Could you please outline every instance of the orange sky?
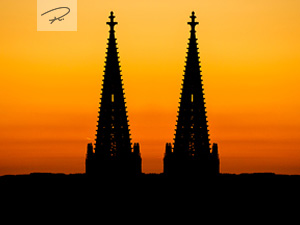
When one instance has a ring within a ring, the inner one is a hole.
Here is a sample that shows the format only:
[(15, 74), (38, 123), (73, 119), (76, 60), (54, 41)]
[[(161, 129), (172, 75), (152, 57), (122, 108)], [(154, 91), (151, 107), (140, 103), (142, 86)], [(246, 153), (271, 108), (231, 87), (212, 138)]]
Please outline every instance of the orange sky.
[(222, 173), (269, 172), (291, 174), (300, 174), (300, 87), (300, 2), (296, 0), (255, 0), (249, 1), (231, 0), (191, 1), (167, 0), (163, 1), (155, 0), (116, 0), (108, 1), (92, 0), (88, 1), (78, 0), (78, 23), (77, 32), (36, 32), (36, 0), (2, 0), (0, 4), (0, 143), (0, 175), (39, 172), (83, 173), (85, 168), (86, 144), (95, 138), (96, 126), (108, 33), (107, 23), (110, 10), (115, 12), (117, 22), (116, 31), (130, 125), (133, 142), (140, 142), (144, 173), (162, 173), (165, 143), (173, 139), (182, 78), (189, 34), (188, 22), (191, 11), (195, 11), (200, 25), (196, 27), (199, 46), (208, 119), (211, 140), (219, 144)]

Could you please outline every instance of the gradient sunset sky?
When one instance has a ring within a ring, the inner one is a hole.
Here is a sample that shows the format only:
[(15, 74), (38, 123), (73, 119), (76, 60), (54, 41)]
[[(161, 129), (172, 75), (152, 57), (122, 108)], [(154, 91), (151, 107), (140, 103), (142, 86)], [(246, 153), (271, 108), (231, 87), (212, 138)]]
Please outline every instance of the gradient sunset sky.
[(190, 28), (187, 24), (192, 11), (195, 11), (199, 24), (196, 28), (200, 55), (211, 143), (216, 142), (219, 146), (222, 173), (232, 173), (273, 172), (283, 174), (300, 174), (300, 0), (184, 0), (113, 0), (109, 1), (91, 0), (78, 0), (77, 31), (37, 32), (37, 0), (0, 0), (0, 175), (39, 172), (83, 173), (85, 169), (86, 144), (90, 142), (94, 143), (109, 26), (106, 25), (110, 11), (114, 11), (118, 25), (115, 27), (128, 112), (132, 141), (140, 143), (142, 159), (142, 170), (146, 173), (160, 173), (163, 168), (163, 157), (166, 142), (173, 142), (175, 126)]

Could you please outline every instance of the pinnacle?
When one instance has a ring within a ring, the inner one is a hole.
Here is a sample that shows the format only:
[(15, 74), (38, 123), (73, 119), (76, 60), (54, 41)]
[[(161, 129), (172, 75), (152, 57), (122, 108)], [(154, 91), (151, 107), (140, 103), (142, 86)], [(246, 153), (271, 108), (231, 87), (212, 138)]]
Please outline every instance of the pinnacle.
[(190, 24), (193, 31), (194, 30), (196, 25), (200, 23), (196, 22), (195, 23), (196, 15), (195, 17), (195, 13), (196, 12), (192, 11), (192, 15), (190, 16), (191, 20), (191, 22), (188, 22), (189, 26)]
[(115, 16), (113, 15), (113, 11), (111, 11), (110, 16), (109, 15), (110, 21), (106, 23), (110, 26), (112, 32), (114, 30), (114, 26), (118, 24), (118, 23), (114, 21)]

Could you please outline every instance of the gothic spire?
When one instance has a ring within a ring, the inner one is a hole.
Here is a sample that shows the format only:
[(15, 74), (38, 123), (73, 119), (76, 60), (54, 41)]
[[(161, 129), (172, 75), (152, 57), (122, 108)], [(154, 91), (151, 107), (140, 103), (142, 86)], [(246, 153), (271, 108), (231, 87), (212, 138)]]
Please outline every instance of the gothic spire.
[(200, 62), (198, 52), (197, 41), (195, 27), (199, 22), (195, 22), (196, 15), (193, 11), (191, 17), (191, 22), (187, 22), (191, 27), (185, 71), (182, 89), (181, 99), (174, 145), (174, 151), (190, 157), (196, 157), (210, 152), (209, 139), (206, 116), (204, 96), (200, 66)]
[(197, 43), (195, 26), (199, 23), (195, 21), (196, 17), (194, 12), (192, 12), (191, 19), (188, 23), (191, 27), (186, 60), (179, 108), (174, 140), (173, 151), (171, 151), (171, 144), (167, 144), (164, 162), (165, 162), (164, 170), (168, 173), (197, 173), (200, 171), (208, 171), (211, 166), (210, 164), (212, 160), (206, 113), (203, 88), (200, 62)]
[(140, 173), (141, 165), (139, 153), (139, 147), (135, 147), (135, 151), (132, 147), (126, 107), (125, 103), (124, 90), (123, 86), (116, 41), (114, 27), (118, 23), (114, 21), (115, 17), (112, 11), (109, 17), (110, 21), (106, 23), (110, 26), (107, 51), (103, 81), (102, 93), (96, 137), (95, 151), (93, 161), (90, 165), (94, 165), (97, 171), (106, 171), (110, 173)]

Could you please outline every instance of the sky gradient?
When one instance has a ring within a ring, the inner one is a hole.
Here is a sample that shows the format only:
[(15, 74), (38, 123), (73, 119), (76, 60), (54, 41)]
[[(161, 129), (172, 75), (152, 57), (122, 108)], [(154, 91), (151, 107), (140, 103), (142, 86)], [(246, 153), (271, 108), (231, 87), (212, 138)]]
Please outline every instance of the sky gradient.
[(141, 143), (142, 167), (144, 173), (162, 173), (165, 143), (173, 141), (182, 80), (190, 28), (187, 24), (192, 11), (195, 11), (199, 24), (196, 28), (198, 41), (211, 142), (218, 142), (222, 173), (265, 172), (273, 172), (283, 174), (300, 174), (300, 41), (300, 0), (249, 0), (173, 1), (118, 0), (106, 1), (92, 0), (88, 1), (78, 0), (77, 31), (37, 32), (36, 0), (0, 0), (0, 175), (39, 172), (81, 173), (85, 171), (86, 143), (94, 142), (109, 27), (106, 25), (110, 11), (114, 11), (118, 25), (115, 27), (128, 112), (132, 141)]

